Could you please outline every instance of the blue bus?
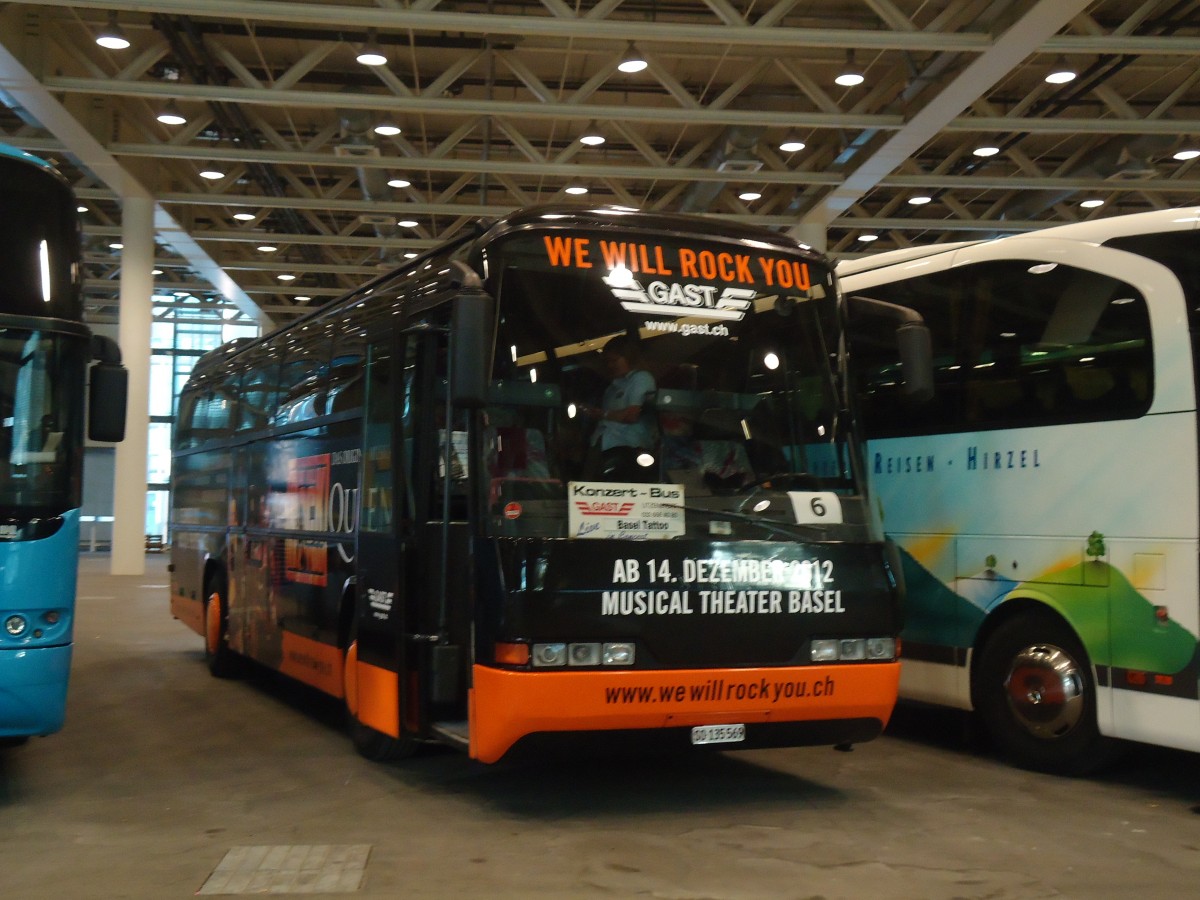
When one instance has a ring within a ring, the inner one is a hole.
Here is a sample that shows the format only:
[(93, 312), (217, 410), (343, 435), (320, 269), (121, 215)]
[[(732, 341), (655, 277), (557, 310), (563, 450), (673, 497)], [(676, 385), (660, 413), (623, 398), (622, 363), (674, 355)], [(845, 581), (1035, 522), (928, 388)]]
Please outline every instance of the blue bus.
[(66, 180), (49, 164), (20, 151), (0, 146), (0, 335), (0, 744), (16, 744), (32, 736), (50, 734), (62, 728), (72, 647), (84, 434), (98, 442), (123, 439), (127, 377), (115, 342), (92, 334), (83, 321), (80, 223), (75, 199)]

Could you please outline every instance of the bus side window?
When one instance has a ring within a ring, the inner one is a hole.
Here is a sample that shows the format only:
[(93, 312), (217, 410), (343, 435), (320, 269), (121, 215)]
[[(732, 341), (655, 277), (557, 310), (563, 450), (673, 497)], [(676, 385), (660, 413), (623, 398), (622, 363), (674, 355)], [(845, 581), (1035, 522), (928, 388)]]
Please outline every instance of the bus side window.
[(241, 381), (240, 402), (237, 430), (246, 430), (266, 427), (271, 419), (271, 413), (278, 398), (279, 356), (273, 352), (249, 360)]
[(370, 345), (367, 361), (367, 404), (364, 412), (362, 529), (367, 532), (392, 533), (394, 529), (393, 512), (395, 508), (396, 466), (392, 450), (393, 423), (396, 415), (396, 369), (389, 338)]
[(328, 369), (328, 354), (329, 338), (327, 330), (309, 339), (289, 346), (282, 361), (278, 382), (279, 402), (274, 415), (274, 424), (281, 425), (325, 414), (325, 392)]
[(177, 445), (181, 448), (196, 446), (209, 439), (227, 436), (231, 428), (232, 421), (230, 413), (233, 403), (223, 385), (212, 380), (208, 380), (184, 392), (180, 399), (179, 425), (176, 430)]
[(1143, 298), (1131, 285), (1098, 273), (1061, 264), (1050, 265), (1028, 260), (1005, 260), (975, 264), (871, 288), (874, 297), (910, 307), (922, 314), (930, 330), (935, 364), (934, 401), (919, 407), (904, 406), (896, 396), (891, 359), (867, 336), (856, 334), (852, 340), (857, 385), (870, 437), (1046, 425), (1109, 418), (1133, 418), (1148, 410), (1153, 388), (1149, 319)]
[(361, 406), (363, 399), (362, 375), (366, 350), (365, 339), (360, 329), (338, 333), (332, 352), (329, 385), (328, 412), (335, 413)]

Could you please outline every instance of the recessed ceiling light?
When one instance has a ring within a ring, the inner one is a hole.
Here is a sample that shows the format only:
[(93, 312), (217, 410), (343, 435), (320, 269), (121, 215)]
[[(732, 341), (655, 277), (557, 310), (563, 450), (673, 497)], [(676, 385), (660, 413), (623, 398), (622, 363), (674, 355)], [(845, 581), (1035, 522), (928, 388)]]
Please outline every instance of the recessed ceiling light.
[(250, 221), (256, 218), (254, 214), (247, 212), (239, 212), (233, 214), (233, 218), (240, 221)]
[(762, 194), (760, 192), (754, 191), (743, 191), (738, 195), (740, 200), (747, 201), (754, 201), (762, 198)]
[(877, 240), (879, 236), (875, 234), (869, 233), (860, 234), (857, 239), (862, 242), (873, 242)]
[(402, 178), (394, 178), (387, 182), (388, 186), (395, 188), (405, 188), (411, 186), (411, 182)]
[(1077, 77), (1077, 73), (1073, 67), (1068, 64), (1065, 58), (1060, 56), (1051, 70), (1045, 77), (1045, 82), (1050, 84), (1059, 85), (1068, 83), (1072, 81)]
[(312, 297), (302, 295), (294, 297), (295, 302), (300, 302), (302, 303), (311, 301)]
[(1200, 157), (1200, 149), (1185, 149), (1174, 154), (1173, 159), (1180, 161), (1188, 161)]
[(779, 145), (780, 150), (787, 153), (798, 152), (805, 149), (806, 145), (803, 141), (795, 140), (786, 140)]
[(117, 242), (113, 242), (108, 244), (108, 248), (115, 250), (120, 250), (124, 249), (123, 243)]
[(225, 173), (214, 165), (208, 164), (198, 172), (199, 176), (207, 180), (218, 180), (224, 177)]
[(266, 253), (271, 253), (275, 252), (279, 249), (274, 245), (264, 244), (257, 247), (258, 251)]
[(1104, 201), (1099, 199), (1088, 199), (1080, 202), (1080, 206), (1088, 209), (1097, 208), (1104, 205)]
[(922, 195), (910, 197), (907, 202), (912, 205), (924, 205), (932, 202), (932, 197)]
[(81, 205), (77, 206), (77, 213), (85, 213), (89, 211), (88, 207)]
[(980, 157), (990, 157), (996, 155), (1000, 152), (1000, 148), (992, 145), (978, 146), (973, 152), (973, 155)]
[(286, 273), (277, 275), (277, 279), (283, 281), (291, 281), (296, 279), (297, 275)]
[(574, 195), (582, 195), (588, 193), (588, 188), (580, 185), (572, 185), (565, 188), (565, 192)]
[(396, 224), (400, 227), (411, 228), (417, 227), (419, 223), (417, 221), (409, 219), (398, 220)]
[(402, 129), (396, 125), (388, 123), (383, 123), (374, 127), (374, 132), (383, 136), (394, 136), (402, 133)]

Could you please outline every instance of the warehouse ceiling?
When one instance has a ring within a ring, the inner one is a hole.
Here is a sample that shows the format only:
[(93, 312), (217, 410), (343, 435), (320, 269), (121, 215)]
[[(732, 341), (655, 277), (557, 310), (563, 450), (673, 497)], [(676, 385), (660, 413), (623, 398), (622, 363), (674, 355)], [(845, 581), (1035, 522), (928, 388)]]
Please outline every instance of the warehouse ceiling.
[[(93, 321), (112, 321), (118, 306), (122, 198), (149, 191), (159, 206), (156, 290), (179, 298), (155, 307), (161, 317), (205, 306), (279, 325), (479, 220), (542, 202), (614, 203), (656, 210), (693, 212), (786, 230), (839, 256), (995, 234), (1094, 217), (1198, 203), (1198, 163), (1184, 151), (1200, 149), (1200, 0), (410, 0), (155, 0), (0, 3), (0, 140), (56, 161), (72, 181), (85, 212), (88, 310)], [(126, 49), (104, 49), (95, 37), (115, 27), (130, 41)], [(622, 62), (636, 52), (649, 64), (640, 72), (622, 72)], [(356, 59), (367, 45), (387, 61), (367, 66)], [(1044, 79), (1064, 66), (1077, 76), (1057, 85)], [(168, 103), (180, 113), (179, 125), (156, 119)], [(850, 67), (864, 77), (858, 86), (836, 83)]]

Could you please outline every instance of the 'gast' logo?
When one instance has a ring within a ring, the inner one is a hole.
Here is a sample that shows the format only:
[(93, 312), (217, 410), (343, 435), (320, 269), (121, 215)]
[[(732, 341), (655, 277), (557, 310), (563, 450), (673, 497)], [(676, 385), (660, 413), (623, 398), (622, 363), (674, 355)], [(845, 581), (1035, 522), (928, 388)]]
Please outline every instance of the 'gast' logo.
[(677, 314), (685, 310), (690, 316), (737, 321), (743, 319), (757, 293), (753, 289), (728, 286), (721, 288), (707, 284), (652, 281), (643, 286), (637, 281), (624, 277), (603, 276), (603, 279), (623, 308), (631, 312), (645, 314)]

